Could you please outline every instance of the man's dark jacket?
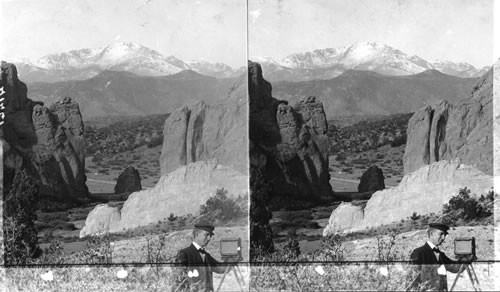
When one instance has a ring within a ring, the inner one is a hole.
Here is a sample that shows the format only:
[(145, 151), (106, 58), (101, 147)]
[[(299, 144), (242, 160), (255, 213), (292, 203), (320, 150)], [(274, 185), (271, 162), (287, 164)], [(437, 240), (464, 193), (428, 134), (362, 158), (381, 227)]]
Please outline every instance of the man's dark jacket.
[[(177, 263), (182, 264), (180, 268), (181, 270), (180, 280), (174, 288), (173, 291), (186, 291), (184, 290), (193, 291), (214, 291), (213, 284), (212, 272), (219, 273), (224, 273), (225, 267), (222, 263), (213, 258), (210, 254), (206, 253), (204, 262), (200, 253), (192, 243), (190, 246), (179, 251), (177, 258)], [(188, 272), (192, 276), (188, 277)]]
[(459, 263), (448, 258), (443, 252), (439, 252), (439, 261), (435, 253), (427, 243), (422, 246), (417, 248), (412, 252), (410, 257), (413, 264), (418, 265), (417, 269), (421, 272), (419, 278), (415, 284), (426, 283), (432, 288), (441, 291), (447, 291), (447, 280), (445, 275), (438, 275), (437, 271), (441, 264), (445, 265), (446, 270), (453, 273), (457, 273), (460, 269)]

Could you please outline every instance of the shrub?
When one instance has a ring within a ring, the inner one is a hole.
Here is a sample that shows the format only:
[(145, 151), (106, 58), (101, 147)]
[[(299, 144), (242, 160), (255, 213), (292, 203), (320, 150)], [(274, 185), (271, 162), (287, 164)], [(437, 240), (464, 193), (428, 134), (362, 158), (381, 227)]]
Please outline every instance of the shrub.
[(297, 239), (296, 228), (293, 228), (289, 230), (288, 235), (288, 240), (286, 244), (284, 245), (283, 250), (284, 253), (287, 258), (296, 259), (300, 256), (301, 253), (299, 243)]
[[(160, 235), (156, 240), (147, 236), (146, 241), (146, 245), (143, 249), (145, 252), (146, 258), (146, 262), (151, 264), (155, 264), (167, 262), (174, 262), (174, 259), (170, 259), (166, 257), (165, 250), (166, 244), (164, 235)], [(158, 276), (160, 271), (161, 265), (152, 265), (154, 271)]]
[(315, 260), (331, 262), (338, 261), (343, 261), (344, 259), (345, 246), (343, 244), (343, 239), (340, 235), (336, 234), (330, 234), (330, 235), (323, 237), (320, 242), (320, 248), (316, 250), (313, 254), (313, 259)]
[(157, 136), (153, 136), (147, 144), (147, 147), (150, 148), (158, 146), (163, 144), (163, 135), (159, 135)]
[(223, 189), (217, 189), (215, 196), (209, 198), (205, 204), (200, 206), (200, 215), (204, 216), (208, 219), (213, 221), (218, 220), (222, 221), (226, 221), (240, 217), (245, 215), (235, 200), (227, 197), (227, 190)]
[(178, 216), (175, 216), (174, 213), (171, 213), (169, 217), (168, 218), (169, 221), (172, 222), (176, 220), (177, 220)]
[(381, 261), (385, 261), (389, 262), (390, 261), (403, 260), (404, 256), (403, 255), (398, 253), (399, 252), (395, 249), (396, 241), (396, 235), (397, 229), (396, 231), (392, 230), (394, 231), (386, 238), (382, 238), (378, 236), (377, 237), (377, 244), (378, 260)]
[(401, 135), (403, 136), (397, 136), (391, 143), (391, 147), (397, 147), (406, 144), (407, 140), (407, 136), (405, 135)]
[(99, 233), (89, 236), (87, 239), (87, 249), (80, 253), (81, 257), (79, 260), (79, 263), (94, 264), (107, 264), (112, 263), (112, 257), (114, 245), (111, 241), (111, 235), (108, 233)]
[(335, 160), (338, 161), (343, 161), (347, 159), (347, 158), (346, 154), (342, 152), (343, 153), (339, 153), (336, 157)]
[(100, 162), (104, 161), (103, 160), (103, 155), (101, 154), (96, 154), (92, 157), (91, 161), (95, 163)]
[(478, 198), (470, 196), (471, 190), (465, 187), (459, 190), (459, 194), (451, 198), (448, 204), (443, 205), (443, 220), (448, 224), (453, 224), (461, 219), (469, 221), (471, 220), (484, 218), (493, 215), (493, 200), (494, 194), (492, 190), (485, 196), (483, 195)]
[(51, 238), (49, 247), (44, 249), (43, 252), (42, 256), (37, 260), (38, 263), (43, 264), (64, 264), (64, 252), (59, 239)]

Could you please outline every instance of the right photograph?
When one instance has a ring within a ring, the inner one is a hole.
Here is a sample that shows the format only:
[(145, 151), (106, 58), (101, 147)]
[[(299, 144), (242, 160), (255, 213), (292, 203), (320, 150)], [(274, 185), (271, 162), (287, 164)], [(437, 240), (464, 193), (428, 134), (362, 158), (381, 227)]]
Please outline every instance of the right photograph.
[(401, 291), (460, 291), (497, 290), (494, 271), (499, 268), (495, 260), (494, 203), (499, 198), (494, 186), (494, 126), (493, 113), (494, 71), (500, 64), (494, 54), (493, 1), (412, 1), (398, 0), (272, 1), (248, 0), (248, 54), (250, 199), (250, 234), (251, 290), (264, 291), (388, 290)]

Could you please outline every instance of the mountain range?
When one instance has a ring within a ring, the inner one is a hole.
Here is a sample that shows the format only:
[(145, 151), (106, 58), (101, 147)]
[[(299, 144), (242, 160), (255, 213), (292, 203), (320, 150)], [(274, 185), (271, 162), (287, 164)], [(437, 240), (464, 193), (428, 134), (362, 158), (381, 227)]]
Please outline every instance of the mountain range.
[(88, 120), (94, 117), (118, 115), (144, 115), (170, 113), (179, 107), (191, 104), (202, 100), (208, 104), (214, 104), (228, 100), (242, 81), (247, 77), (243, 74), (237, 78), (216, 78), (200, 74), (191, 70), (185, 70), (175, 74), (166, 76), (141, 76), (128, 72), (106, 70), (93, 77), (85, 80), (74, 80), (51, 83), (34, 83), (29, 86), (29, 96), (32, 100), (44, 102), (46, 104), (52, 104), (60, 98), (67, 96), (78, 103), (84, 120)]
[(340, 48), (334, 48), (320, 49), (308, 52), (293, 54), (281, 59), (269, 57), (251, 57), (252, 61), (260, 63), (263, 69), (264, 77), (271, 82), (282, 81), (304, 81), (316, 79), (330, 79), (337, 76), (350, 69), (371, 71), (386, 75), (411, 75), (434, 69), (446, 74), (461, 77), (478, 77), (486, 73), (489, 67), (477, 68), (465, 62), (456, 63), (448, 61), (428, 61), (416, 56), (411, 56), (399, 50), (389, 46), (372, 42), (363, 42)]
[(273, 83), (273, 96), (278, 99), (287, 101), (292, 104), (307, 96), (316, 96), (323, 104), (326, 115), (328, 119), (338, 116), (363, 115), (382, 115), (413, 112), (424, 106), (435, 103), (444, 99), (453, 104), (470, 95), (478, 78), (463, 78), (444, 74), (436, 70), (428, 70), (414, 75), (396, 76), (384, 75), (371, 71), (348, 70), (336, 77), (326, 80), (315, 80), (296, 82), (281, 81)]
[(52, 82), (72, 80), (84, 80), (95, 76), (104, 70), (125, 71), (144, 76), (156, 76), (171, 75), (184, 70), (192, 70), (205, 75), (220, 78), (236, 77), (244, 72), (245, 68), (234, 69), (224, 63), (211, 63), (202, 60), (185, 62), (173, 56), (167, 57), (156, 51), (138, 44), (130, 42), (122, 42), (98, 48), (89, 48), (48, 55), (36, 60), (21, 59), (12, 61), (17, 65), (19, 75), (26, 83), (41, 82)]

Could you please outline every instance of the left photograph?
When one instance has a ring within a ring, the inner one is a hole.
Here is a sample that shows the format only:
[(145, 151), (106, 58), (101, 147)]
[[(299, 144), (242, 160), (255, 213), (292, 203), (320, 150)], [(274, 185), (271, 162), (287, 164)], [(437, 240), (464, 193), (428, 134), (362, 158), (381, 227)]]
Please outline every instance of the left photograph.
[(113, 289), (160, 291), (216, 291), (248, 290), (248, 194), (248, 119), (246, 41), (246, 1), (157, 1), (153, 0), (103, 1), (2, 1), (0, 13), (4, 24), (0, 48), (1, 70), (0, 93), (2, 157), (2, 250), (0, 274), (8, 291), (67, 291), (106, 291)]

